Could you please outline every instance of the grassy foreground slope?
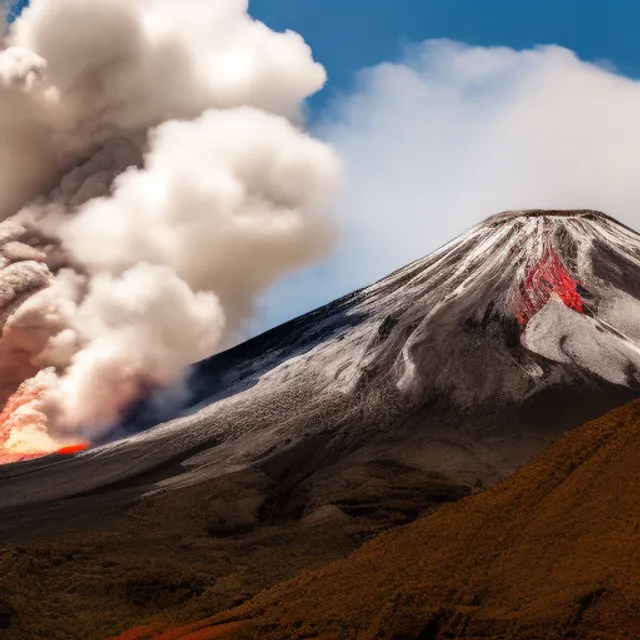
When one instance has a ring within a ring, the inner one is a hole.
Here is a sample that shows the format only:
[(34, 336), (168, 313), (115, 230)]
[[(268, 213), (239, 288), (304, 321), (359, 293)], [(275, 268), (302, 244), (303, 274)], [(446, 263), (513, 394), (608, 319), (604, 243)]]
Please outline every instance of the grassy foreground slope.
[(447, 505), (409, 525), (383, 533), (346, 558), (271, 588), (239, 607), (188, 627), (157, 633), (141, 628), (121, 636), (120, 640), (206, 640), (210, 638), (275, 640), (313, 638), (328, 640), (439, 640), (444, 638), (536, 640), (569, 639), (610, 640), (640, 638), (640, 401), (633, 402), (564, 436), (510, 478), (482, 494)]

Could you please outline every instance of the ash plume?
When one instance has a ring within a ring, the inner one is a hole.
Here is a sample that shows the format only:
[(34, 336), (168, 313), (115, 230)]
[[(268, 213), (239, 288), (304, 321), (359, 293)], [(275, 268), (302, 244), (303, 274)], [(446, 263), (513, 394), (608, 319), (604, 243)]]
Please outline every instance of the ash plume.
[(45, 413), (52, 444), (78, 432), (94, 434), (107, 430), (122, 409), (145, 388), (170, 381), (186, 366), (226, 345), (254, 310), (254, 299), (280, 276), (322, 256), (333, 246), (334, 231), (321, 209), (339, 178), (339, 164), (332, 150), (302, 131), (301, 102), (323, 86), (326, 74), (300, 36), (292, 32), (276, 33), (248, 16), (246, 0), (34, 0), (9, 30), (0, 53), (0, 216), (0, 235), (8, 235), (2, 252), (15, 251), (45, 273), (47, 283), (23, 301), (5, 321), (2, 341), (15, 336), (32, 345), (31, 362), (38, 367), (38, 410)]

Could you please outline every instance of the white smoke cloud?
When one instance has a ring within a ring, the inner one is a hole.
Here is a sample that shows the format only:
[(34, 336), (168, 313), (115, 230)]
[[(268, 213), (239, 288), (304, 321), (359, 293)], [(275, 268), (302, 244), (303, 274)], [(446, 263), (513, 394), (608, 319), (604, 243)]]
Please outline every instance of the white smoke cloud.
[(67, 328), (53, 338), (49, 346), (56, 353), (52, 360), (66, 364), (64, 375), (55, 380), (47, 397), (49, 414), (53, 414), (59, 430), (74, 430), (79, 425), (89, 425), (97, 420), (92, 429), (109, 426), (123, 407), (138, 397), (145, 384), (161, 384), (178, 376), (182, 367), (215, 350), (224, 329), (224, 312), (214, 295), (204, 292), (195, 293), (169, 267), (141, 263), (116, 277), (101, 273), (90, 280), (88, 292), (74, 311)]
[(253, 313), (253, 298), (279, 276), (306, 261), (319, 258), (332, 246), (333, 232), (317, 209), (335, 182), (336, 166), (331, 149), (292, 127), (286, 119), (251, 108), (228, 110), (209, 111), (196, 120), (165, 123), (153, 132), (143, 170), (132, 168), (118, 177), (111, 197), (91, 200), (64, 224), (60, 232), (70, 252), (92, 273), (120, 273), (140, 261), (171, 266), (175, 273), (195, 290), (214, 290), (223, 301), (228, 321), (233, 323)]
[(207, 109), (251, 106), (298, 120), (300, 102), (321, 88), (326, 78), (323, 67), (312, 60), (310, 49), (297, 33), (276, 33), (247, 15), (247, 0), (188, 0), (178, 3), (166, 0), (34, 0), (12, 27), (8, 40), (11, 45), (0, 57), (0, 144), (4, 186), (17, 191), (14, 197), (3, 196), (1, 215), (12, 214), (15, 200), (32, 195), (33, 187), (54, 179), (64, 157), (121, 132), (141, 131), (171, 119), (196, 117)]
[(640, 185), (637, 154), (640, 147), (640, 81), (622, 76), (611, 69), (580, 61), (574, 53), (556, 45), (521, 51), (504, 48), (472, 47), (449, 41), (428, 41), (410, 48), (400, 62), (383, 64), (361, 71), (356, 91), (337, 101), (317, 132), (338, 150), (344, 167), (343, 190), (334, 214), (341, 227), (341, 248), (323, 270), (324, 289), (314, 288), (315, 301), (301, 300), (303, 308), (362, 286), (429, 252), (487, 216), (508, 209), (545, 208), (597, 208), (640, 230)]
[(50, 100), (42, 83), (42, 75), (47, 63), (33, 53), (16, 47), (1, 51), (0, 58), (0, 170), (0, 220), (11, 214), (50, 179), (59, 159), (57, 150), (51, 138), (47, 112), (44, 105)]
[(182, 368), (224, 346), (254, 310), (254, 298), (284, 274), (321, 257), (333, 246), (334, 229), (321, 210), (338, 179), (339, 167), (334, 151), (301, 130), (301, 101), (322, 87), (326, 74), (300, 36), (292, 32), (276, 33), (249, 17), (245, 0), (34, 0), (12, 27), (0, 60), (0, 219), (23, 209), (8, 223), (23, 225), (11, 255), (50, 265), (50, 286), (34, 294), (13, 313), (4, 328), (15, 335), (45, 336), (45, 347), (31, 359), (45, 369), (38, 377), (37, 409), (45, 412), (53, 440), (80, 428), (93, 433), (108, 428), (118, 412), (144, 388), (176, 378)]
[(49, 80), (64, 95), (66, 123), (74, 128), (81, 124), (94, 128), (96, 123), (121, 129), (148, 127), (171, 118), (190, 118), (213, 106), (224, 108), (247, 105), (288, 116), (297, 115), (300, 101), (322, 87), (326, 77), (323, 67), (312, 60), (310, 50), (299, 35), (292, 32), (278, 34), (248, 16), (247, 0), (188, 0), (178, 3), (168, 0), (34, 0), (13, 29), (13, 42), (46, 60)]

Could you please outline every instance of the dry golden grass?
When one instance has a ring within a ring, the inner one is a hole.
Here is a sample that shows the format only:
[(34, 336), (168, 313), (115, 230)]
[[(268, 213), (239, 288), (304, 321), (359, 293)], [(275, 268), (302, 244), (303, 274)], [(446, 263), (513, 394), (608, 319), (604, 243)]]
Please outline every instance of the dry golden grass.
[(346, 558), (267, 590), (238, 608), (183, 629), (152, 636), (154, 640), (205, 640), (210, 638), (275, 640), (313, 638), (325, 640), (438, 640), (451, 637), (469, 640), (626, 640), (640, 638), (640, 401), (636, 401), (561, 438), (540, 456), (503, 483), (481, 494), (444, 507), (412, 524), (383, 533)]

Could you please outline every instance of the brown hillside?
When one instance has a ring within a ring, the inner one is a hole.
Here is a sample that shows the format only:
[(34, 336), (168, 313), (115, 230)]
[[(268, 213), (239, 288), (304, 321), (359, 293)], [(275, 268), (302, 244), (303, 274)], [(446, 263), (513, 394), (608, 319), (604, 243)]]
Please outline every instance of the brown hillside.
[(544, 640), (561, 639), (640, 639), (640, 400), (567, 434), (508, 480), (478, 496), (450, 504), (408, 526), (382, 534), (345, 559), (275, 587), (237, 609), (185, 629), (154, 636), (143, 630), (125, 637), (164, 640), (203, 640), (214, 638), (274, 640), (312, 638), (343, 640), (353, 639), (436, 640), (443, 638)]

